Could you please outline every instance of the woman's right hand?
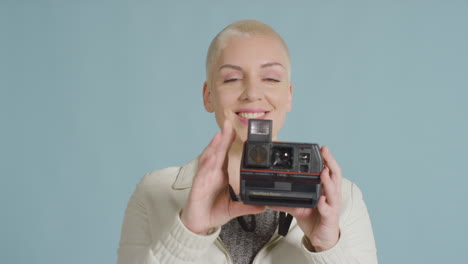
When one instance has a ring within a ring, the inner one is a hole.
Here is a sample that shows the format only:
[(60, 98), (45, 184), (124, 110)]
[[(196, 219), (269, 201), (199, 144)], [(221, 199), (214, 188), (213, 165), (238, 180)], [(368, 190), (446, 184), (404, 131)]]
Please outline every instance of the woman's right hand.
[(228, 153), (231, 145), (235, 137), (235, 133), (230, 122), (226, 119), (221, 132), (216, 133), (212, 140), (199, 157), (199, 165), (198, 170), (194, 178), (187, 203), (180, 216), (183, 223), (188, 229), (197, 234), (207, 234), (211, 229), (219, 227), (223, 225), (232, 219), (242, 215), (262, 213), (266, 208), (263, 206), (246, 205), (241, 202), (235, 202), (231, 200), (228, 187), (229, 183), (228, 170)]

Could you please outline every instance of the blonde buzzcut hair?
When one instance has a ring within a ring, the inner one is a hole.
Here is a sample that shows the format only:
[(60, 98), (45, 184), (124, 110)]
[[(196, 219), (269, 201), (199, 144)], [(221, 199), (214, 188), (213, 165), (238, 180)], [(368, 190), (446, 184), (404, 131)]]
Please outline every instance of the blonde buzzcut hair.
[(288, 69), (288, 76), (290, 76), (290, 71), (291, 67), (289, 50), (284, 40), (273, 28), (266, 24), (256, 20), (250, 19), (246, 19), (235, 22), (229, 25), (222, 30), (215, 36), (210, 45), (208, 51), (206, 61), (206, 80), (211, 83), (211, 79), (213, 72), (212, 67), (216, 62), (225, 44), (231, 37), (237, 36), (252, 37), (250, 36), (261, 35), (271, 37), (279, 41), (283, 47), (287, 55), (287, 61), (288, 65), (284, 66)]

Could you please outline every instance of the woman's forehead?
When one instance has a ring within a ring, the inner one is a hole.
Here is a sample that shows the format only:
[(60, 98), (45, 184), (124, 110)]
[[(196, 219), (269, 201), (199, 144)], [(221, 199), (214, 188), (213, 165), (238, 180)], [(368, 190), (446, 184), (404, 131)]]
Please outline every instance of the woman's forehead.
[(261, 35), (248, 36), (250, 37), (242, 36), (233, 36), (225, 40), (220, 50), (217, 62), (218, 67), (225, 64), (232, 64), (255, 63), (259, 66), (265, 66), (265, 64), (269, 64), (268, 66), (278, 65), (287, 68), (289, 60), (287, 51), (280, 41), (277, 39), (269, 36)]

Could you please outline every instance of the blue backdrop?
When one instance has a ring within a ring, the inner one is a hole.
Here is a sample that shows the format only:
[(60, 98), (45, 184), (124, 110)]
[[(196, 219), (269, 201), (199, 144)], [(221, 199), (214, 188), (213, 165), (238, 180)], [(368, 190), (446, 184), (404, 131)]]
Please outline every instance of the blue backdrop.
[(183, 164), (198, 155), (217, 130), (213, 115), (203, 111), (201, 92), (204, 76), (204, 61), (209, 42), (224, 26), (239, 19), (252, 18), (268, 23), (280, 32), (289, 44), (293, 62), (294, 106), (280, 135), (281, 140), (315, 142), (328, 145), (341, 165), (345, 176), (361, 187), (372, 219), (380, 263), (461, 263), (466, 261), (468, 212), (466, 208), (468, 181), (465, 167), (468, 162), (468, 80), (468, 1), (402, 1), (192, 1), (125, 1), (121, 0), (93, 1), (17, 1), (1, 0), (0, 5), (0, 203), (0, 263), (115, 263), (122, 220), (128, 199), (143, 174), (159, 168)]

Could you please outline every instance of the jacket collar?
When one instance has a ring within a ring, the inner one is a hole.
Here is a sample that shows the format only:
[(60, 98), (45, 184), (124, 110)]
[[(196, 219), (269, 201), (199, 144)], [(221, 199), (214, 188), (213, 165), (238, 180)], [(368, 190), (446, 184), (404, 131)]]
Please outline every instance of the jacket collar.
[(198, 157), (181, 167), (178, 174), (176, 179), (171, 187), (175, 190), (181, 190), (186, 189), (191, 187), (193, 178), (195, 175), (198, 169)]

